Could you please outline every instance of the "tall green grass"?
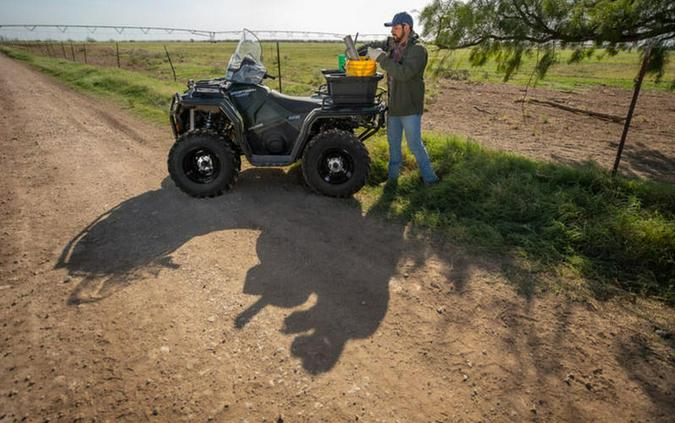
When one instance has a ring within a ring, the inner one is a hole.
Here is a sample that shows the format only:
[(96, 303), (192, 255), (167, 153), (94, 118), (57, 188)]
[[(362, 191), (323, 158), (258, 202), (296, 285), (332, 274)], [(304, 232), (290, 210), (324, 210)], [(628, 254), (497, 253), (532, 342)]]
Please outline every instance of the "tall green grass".
[[(421, 185), (413, 158), (406, 153), (403, 176), (397, 189), (384, 191), (381, 183), (385, 180), (388, 156), (386, 140), (381, 134), (367, 143), (372, 159), (371, 183), (357, 195), (366, 207), (387, 217), (412, 223), (415, 227), (437, 233), (460, 244), (503, 254), (523, 261), (546, 273), (552, 272), (583, 281), (595, 294), (604, 295), (619, 288), (660, 298), (675, 305), (675, 187), (642, 179), (613, 178), (604, 170), (592, 164), (578, 168), (532, 160), (506, 153), (487, 150), (472, 142), (449, 135), (425, 133), (424, 137), (434, 166), (443, 181), (429, 188)], [(38, 57), (0, 46), (5, 54), (28, 63), (78, 89), (111, 99), (150, 120), (166, 124), (169, 97), (183, 85), (151, 77), (143, 73), (114, 68), (84, 65), (45, 57)]]
[(407, 156), (407, 170), (396, 189), (390, 191), (377, 184), (386, 178), (387, 155), (385, 138), (377, 139), (370, 149), (373, 161), (373, 185), (365, 190), (364, 197), (373, 210), (471, 246), (506, 253), (535, 265), (540, 269), (585, 278), (595, 293), (605, 295), (613, 288), (621, 288), (642, 294), (658, 297), (670, 303), (675, 303), (675, 187), (642, 179), (613, 178), (604, 170), (590, 163), (582, 167), (573, 167), (531, 160), (511, 154), (484, 149), (476, 143), (447, 135), (426, 133), (424, 137), (432, 162), (443, 181), (427, 188), (421, 184), (412, 158)]

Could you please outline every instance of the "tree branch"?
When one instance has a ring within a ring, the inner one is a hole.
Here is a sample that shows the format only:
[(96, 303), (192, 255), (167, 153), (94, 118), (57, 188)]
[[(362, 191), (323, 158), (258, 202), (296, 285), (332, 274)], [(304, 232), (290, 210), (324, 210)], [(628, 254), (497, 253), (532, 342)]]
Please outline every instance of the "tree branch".
[[(465, 5), (479, 18), (470, 22), (456, 22), (452, 29), (469, 34), (450, 43), (440, 41), (438, 36), (436, 44), (439, 48), (454, 49), (475, 47), (489, 41), (521, 43), (543, 44), (555, 41), (565, 44), (577, 45), (591, 42), (597, 45), (616, 44), (632, 44), (651, 39), (671, 40), (675, 33), (675, 21), (672, 17), (675, 10), (671, 6), (661, 2), (635, 11), (627, 9), (623, 14), (616, 14), (614, 21), (600, 21), (591, 14), (596, 8), (605, 7), (604, 2), (590, 1), (583, 4), (581, 9), (571, 6), (551, 14), (541, 8), (539, 0), (471, 0)], [(578, 14), (579, 23), (572, 19), (573, 13)], [(455, 13), (450, 7), (445, 13), (450, 14)], [(451, 14), (448, 18), (440, 21), (453, 21)], [(439, 28), (439, 35), (445, 33), (444, 28)]]
[(526, 4), (523, 3), (523, 7), (525, 8), (527, 14), (534, 19), (539, 25), (539, 29), (542, 31), (554, 36), (559, 35), (559, 32), (548, 27), (548, 26), (543, 20), (541, 16), (530, 11)]

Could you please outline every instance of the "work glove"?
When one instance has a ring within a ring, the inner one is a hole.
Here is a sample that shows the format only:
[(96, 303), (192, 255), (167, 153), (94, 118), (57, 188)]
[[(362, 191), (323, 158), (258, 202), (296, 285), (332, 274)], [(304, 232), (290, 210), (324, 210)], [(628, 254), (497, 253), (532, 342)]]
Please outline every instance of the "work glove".
[(385, 54), (383, 50), (379, 48), (376, 48), (368, 47), (367, 54), (370, 59), (377, 61), (380, 56), (384, 54)]

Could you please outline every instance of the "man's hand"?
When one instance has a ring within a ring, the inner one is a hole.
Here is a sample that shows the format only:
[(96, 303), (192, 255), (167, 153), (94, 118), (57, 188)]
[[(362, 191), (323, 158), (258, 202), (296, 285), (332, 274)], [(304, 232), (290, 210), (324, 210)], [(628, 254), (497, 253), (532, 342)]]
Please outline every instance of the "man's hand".
[(368, 47), (367, 54), (369, 58), (376, 61), (381, 55), (385, 54), (383, 50), (379, 48), (376, 48)]

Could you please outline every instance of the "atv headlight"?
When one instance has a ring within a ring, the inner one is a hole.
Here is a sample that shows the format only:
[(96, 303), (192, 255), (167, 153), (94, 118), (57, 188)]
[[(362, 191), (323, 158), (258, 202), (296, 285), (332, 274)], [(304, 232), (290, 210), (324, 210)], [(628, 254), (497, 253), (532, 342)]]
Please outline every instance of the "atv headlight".
[(176, 93), (172, 99), (171, 105), (170, 108), (170, 113), (172, 114), (176, 114), (177, 111), (180, 103), (179, 95)]

